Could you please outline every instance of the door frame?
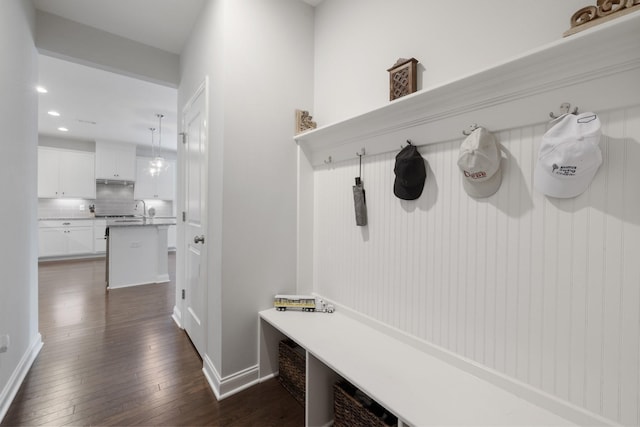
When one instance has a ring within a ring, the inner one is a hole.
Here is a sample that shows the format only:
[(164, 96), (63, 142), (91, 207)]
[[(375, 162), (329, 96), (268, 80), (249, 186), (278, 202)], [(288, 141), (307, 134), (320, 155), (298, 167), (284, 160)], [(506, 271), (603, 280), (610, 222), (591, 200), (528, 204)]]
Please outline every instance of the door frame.
[[(177, 207), (176, 230), (176, 281), (174, 310), (172, 317), (177, 325), (184, 331), (185, 327), (183, 315), (186, 309), (186, 300), (182, 298), (182, 290), (186, 288), (187, 279), (186, 262), (187, 249), (185, 231), (185, 221), (183, 216), (186, 211), (187, 183), (187, 170), (186, 165), (187, 157), (184, 152), (185, 146), (185, 116), (186, 112), (200, 95), (204, 95), (204, 110), (205, 117), (209, 118), (209, 77), (205, 75), (204, 79), (183, 106), (181, 110), (180, 123), (181, 132), (179, 134), (182, 138), (178, 142), (177, 159), (178, 157), (177, 172), (178, 180), (177, 185), (178, 193), (176, 198), (179, 202)], [(209, 126), (207, 126), (205, 132), (207, 143), (207, 158), (210, 148), (210, 137)], [(207, 319), (203, 319), (205, 329), (203, 347), (207, 349)], [(208, 182), (204, 181), (201, 191), (207, 200)], [(208, 285), (204, 289), (204, 300), (206, 305), (208, 299)], [(208, 213), (208, 199), (204, 210)], [(208, 157), (205, 162), (208, 169)], [(208, 313), (208, 306), (203, 312)]]

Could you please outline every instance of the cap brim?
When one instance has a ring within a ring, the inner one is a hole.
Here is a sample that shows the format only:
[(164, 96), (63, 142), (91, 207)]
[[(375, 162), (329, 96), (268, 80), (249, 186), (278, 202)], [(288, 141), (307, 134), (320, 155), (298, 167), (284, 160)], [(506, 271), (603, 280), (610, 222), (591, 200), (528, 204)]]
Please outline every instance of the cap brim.
[(414, 187), (406, 187), (400, 184), (398, 179), (396, 178), (394, 182), (394, 194), (399, 198), (405, 200), (414, 200), (419, 198), (423, 192), (425, 179), (418, 185)]
[(472, 181), (463, 176), (463, 187), (469, 196), (476, 198), (485, 198), (490, 196), (497, 192), (501, 184), (502, 175), (501, 168), (498, 168), (494, 175), (482, 182)]
[(542, 162), (538, 161), (534, 171), (534, 185), (537, 190), (548, 196), (558, 198), (572, 198), (577, 196), (584, 192), (589, 186), (599, 167), (594, 167), (592, 171), (586, 172), (577, 179), (574, 177), (558, 177), (551, 174), (542, 166)]

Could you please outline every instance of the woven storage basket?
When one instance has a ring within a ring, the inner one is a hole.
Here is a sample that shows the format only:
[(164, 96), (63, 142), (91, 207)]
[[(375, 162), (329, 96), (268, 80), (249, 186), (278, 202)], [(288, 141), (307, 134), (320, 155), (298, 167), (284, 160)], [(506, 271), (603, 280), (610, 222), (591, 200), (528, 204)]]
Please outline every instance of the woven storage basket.
[(303, 406), (305, 405), (305, 390), (306, 384), (305, 380), (306, 360), (304, 350), (291, 340), (287, 339), (279, 342), (279, 380), (283, 387)]
[(397, 426), (397, 418), (389, 413), (377, 404), (378, 408), (385, 412), (386, 423), (383, 418), (376, 415), (355, 397), (350, 394), (345, 388), (354, 388), (349, 384), (336, 383), (334, 386), (334, 427), (382, 427)]

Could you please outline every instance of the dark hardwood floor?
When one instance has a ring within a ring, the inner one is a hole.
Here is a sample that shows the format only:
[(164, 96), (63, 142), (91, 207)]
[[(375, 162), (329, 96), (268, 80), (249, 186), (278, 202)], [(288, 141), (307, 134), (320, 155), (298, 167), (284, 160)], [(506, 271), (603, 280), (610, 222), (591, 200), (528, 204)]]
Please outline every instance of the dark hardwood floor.
[(170, 316), (173, 310), (175, 281), (175, 257), (170, 255), (170, 283), (123, 288), (106, 292), (104, 287), (105, 259), (39, 263), (39, 320), (44, 346), (0, 426), (35, 425), (176, 425), (241, 426), (304, 426), (304, 410), (280, 385), (277, 379), (270, 380), (218, 402), (202, 374), (202, 362), (185, 333), (176, 326)]

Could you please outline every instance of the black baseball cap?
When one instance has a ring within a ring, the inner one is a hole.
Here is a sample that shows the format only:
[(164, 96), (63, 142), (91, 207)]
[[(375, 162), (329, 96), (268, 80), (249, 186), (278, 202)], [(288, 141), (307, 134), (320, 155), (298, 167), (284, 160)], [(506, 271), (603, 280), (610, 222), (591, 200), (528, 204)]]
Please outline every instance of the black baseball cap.
[(416, 146), (409, 144), (400, 151), (396, 156), (396, 160), (394, 170), (396, 176), (394, 184), (394, 194), (399, 198), (405, 200), (414, 200), (420, 197), (423, 190), (426, 177), (426, 170), (424, 158), (419, 153)]

